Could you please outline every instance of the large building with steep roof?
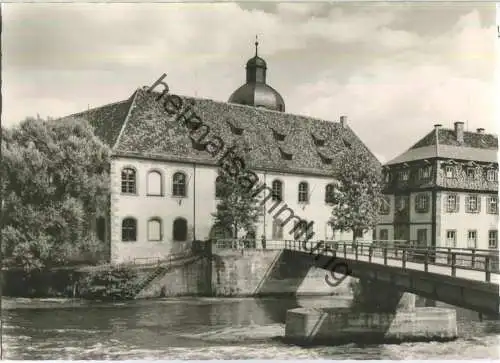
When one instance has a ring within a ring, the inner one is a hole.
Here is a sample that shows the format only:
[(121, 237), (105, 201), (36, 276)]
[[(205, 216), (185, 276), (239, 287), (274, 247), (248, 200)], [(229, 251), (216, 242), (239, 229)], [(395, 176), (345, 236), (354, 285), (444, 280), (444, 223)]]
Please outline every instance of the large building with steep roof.
[(381, 222), (376, 229), (376, 238), (382, 240), (393, 240), (414, 241), (426, 246), (486, 249), (498, 249), (498, 136), (485, 133), (483, 128), (472, 132), (464, 131), (464, 122), (455, 122), (453, 129), (446, 129), (438, 125), (408, 150), (384, 165), (386, 203), (381, 208)]
[[(288, 226), (280, 228), (280, 222), (292, 213), (306, 221), (314, 221), (311, 228), (315, 234), (314, 239), (352, 239), (351, 233), (335, 234), (327, 224), (332, 211), (327, 191), (332, 185), (337, 164), (345, 151), (354, 148), (369, 155), (374, 164), (368, 166), (379, 168), (380, 164), (347, 124), (347, 118), (342, 116), (339, 121), (333, 122), (285, 113), (285, 104), (281, 95), (266, 83), (267, 63), (257, 55), (248, 61), (246, 69), (246, 83), (235, 91), (226, 102), (182, 96), (178, 98), (183, 105), (177, 113), (167, 112), (164, 103), (157, 100), (160, 94), (145, 87), (138, 89), (126, 100), (72, 115), (89, 121), (98, 136), (112, 148), (110, 214), (98, 217), (96, 226), (99, 237), (111, 245), (111, 260), (115, 262), (136, 258), (162, 257), (189, 248), (189, 240), (210, 238), (215, 235), (228, 235), (227, 231), (220, 231), (214, 224), (214, 213), (218, 202), (216, 183), (222, 152), (214, 157), (195, 141), (179, 118), (195, 115), (211, 129), (208, 137), (218, 137), (227, 146), (236, 145), (244, 150), (245, 162), (272, 191), (271, 198), (264, 204), (264, 213), (253, 234), (259, 246), (263, 235), (267, 241), (292, 239)], [(279, 201), (289, 209), (275, 219), (268, 211)], [(366, 238), (371, 238), (371, 232), (366, 234)]]

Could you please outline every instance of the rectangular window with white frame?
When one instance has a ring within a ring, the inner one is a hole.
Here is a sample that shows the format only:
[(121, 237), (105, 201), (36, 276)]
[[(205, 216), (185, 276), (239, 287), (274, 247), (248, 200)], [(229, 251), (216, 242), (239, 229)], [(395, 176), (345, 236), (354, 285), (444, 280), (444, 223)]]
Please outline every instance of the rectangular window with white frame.
[(488, 248), (491, 249), (497, 249), (498, 247), (498, 231), (496, 230), (490, 230), (488, 233)]
[(467, 236), (467, 248), (471, 248), (476, 249), (477, 247), (477, 230), (469, 230)]
[(425, 180), (430, 178), (430, 174), (431, 168), (430, 166), (426, 166), (419, 169), (419, 179), (421, 180)]
[(450, 193), (446, 195), (446, 200), (445, 198), (446, 204), (446, 212), (451, 213), (455, 213), (459, 212), (459, 204), (460, 206), (459, 199), (459, 195), (455, 193)]
[(495, 182), (498, 181), (498, 171), (495, 169), (488, 169), (487, 172), (486, 177), (487, 175), (487, 181), (491, 182)]
[(479, 213), (481, 208), (480, 203), (481, 205), (481, 199), (479, 195), (468, 195), (466, 198), (466, 212), (469, 213)]
[(446, 246), (450, 248), (456, 248), (456, 230), (447, 230), (446, 233)]
[(467, 167), (466, 172), (467, 179), (472, 180), (474, 180), (476, 177), (476, 169), (474, 168), (468, 168)]
[(428, 212), (429, 208), (429, 197), (427, 194), (421, 193), (423, 194), (417, 194), (415, 197), (415, 211), (418, 213), (424, 213)]
[(498, 196), (489, 196), (488, 199), (488, 213), (491, 214), (498, 214)]
[(399, 172), (399, 179), (402, 181), (408, 181), (409, 177), (409, 172), (408, 170), (404, 170)]

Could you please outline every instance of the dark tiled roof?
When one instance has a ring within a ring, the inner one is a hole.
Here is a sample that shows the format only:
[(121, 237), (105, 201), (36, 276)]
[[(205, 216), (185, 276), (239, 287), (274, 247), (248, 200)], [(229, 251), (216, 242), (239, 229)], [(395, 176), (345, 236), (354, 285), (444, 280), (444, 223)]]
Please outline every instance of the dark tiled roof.
[(450, 129), (439, 129), (438, 133), (439, 141), (436, 146), (436, 131), (432, 130), (409, 149), (386, 164), (389, 165), (437, 157), (453, 159), (468, 160), (483, 162), (497, 162), (498, 142), (498, 136), (491, 134), (482, 134), (470, 132), (464, 132), (464, 142), (460, 143), (456, 141), (455, 131)]
[[(220, 137), (226, 146), (244, 144), (248, 150), (245, 161), (250, 168), (326, 175), (332, 175), (332, 170), (343, 155), (341, 151), (347, 149), (345, 143), (367, 155), (372, 163), (372, 167), (381, 167), (379, 162), (347, 125), (343, 127), (337, 122), (331, 122), (254, 107), (180, 96), (186, 106), (190, 100), (195, 104), (191, 107), (196, 114), (211, 130), (205, 141), (213, 140), (215, 136)], [(79, 117), (90, 117), (95, 121), (97, 134), (112, 139), (119, 134), (113, 149), (114, 154), (158, 159), (215, 164), (222, 154), (213, 157), (205, 151), (193, 147), (187, 128), (175, 119), (177, 115), (169, 115), (155, 98), (159, 95), (139, 89), (129, 100), (102, 107), (101, 117), (96, 109), (94, 113), (82, 112)], [(316, 146), (311, 131), (316, 136), (321, 135), (325, 141), (322, 147)], [(284, 141), (278, 141), (273, 134), (273, 129), (285, 135)], [(331, 163), (325, 162), (317, 151), (333, 159)], [(104, 131), (111, 119), (111, 131)], [(119, 126), (126, 119), (125, 124), (120, 134)], [(122, 119), (121, 123), (113, 117), (119, 114)], [(201, 137), (201, 132), (193, 134), (194, 139)], [(241, 128), (243, 132), (234, 132)], [(285, 156), (289, 152), (291, 158)]]
[[(461, 144), (456, 141), (455, 131), (451, 129), (439, 129), (438, 133), (439, 135), (439, 145), (445, 145), (486, 149), (498, 149), (498, 136), (491, 134), (482, 134), (464, 131), (464, 142)], [(436, 137), (434, 129), (410, 148), (413, 149), (436, 144)]]
[(108, 145), (112, 147), (115, 145), (123, 125), (126, 119), (136, 94), (136, 92), (127, 100), (106, 105), (101, 107), (95, 108), (68, 116), (69, 117), (81, 118), (85, 119), (93, 126), (95, 134), (104, 142)]

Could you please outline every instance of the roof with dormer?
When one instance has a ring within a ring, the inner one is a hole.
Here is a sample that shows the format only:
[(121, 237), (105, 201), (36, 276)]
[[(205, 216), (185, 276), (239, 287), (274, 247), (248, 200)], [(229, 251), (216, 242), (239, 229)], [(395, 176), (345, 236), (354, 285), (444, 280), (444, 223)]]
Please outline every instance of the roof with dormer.
[(464, 131), (463, 142), (457, 141), (456, 135), (454, 129), (441, 129), (431, 131), (406, 151), (392, 160), (386, 163), (386, 165), (392, 165), (433, 158), (440, 158), (472, 161), (492, 163), (496, 163), (498, 159), (498, 136), (494, 134), (477, 133)]
[[(248, 149), (245, 161), (249, 167), (255, 170), (266, 170), (287, 173), (298, 173), (331, 176), (336, 165), (348, 149), (353, 148), (367, 155), (372, 164), (366, 167), (381, 167), (380, 163), (349, 126), (340, 123), (248, 106), (197, 98), (180, 96), (184, 105), (193, 102), (192, 110), (211, 129), (206, 141), (218, 135), (228, 147), (234, 144), (245, 145)], [(169, 115), (163, 107), (162, 103), (156, 100), (159, 94), (138, 88), (129, 99), (71, 115), (86, 119), (94, 128), (96, 135), (110, 146), (115, 156), (134, 157), (172, 161), (217, 165), (218, 156), (213, 157), (207, 152), (194, 147), (187, 128), (176, 120), (176, 115)]]

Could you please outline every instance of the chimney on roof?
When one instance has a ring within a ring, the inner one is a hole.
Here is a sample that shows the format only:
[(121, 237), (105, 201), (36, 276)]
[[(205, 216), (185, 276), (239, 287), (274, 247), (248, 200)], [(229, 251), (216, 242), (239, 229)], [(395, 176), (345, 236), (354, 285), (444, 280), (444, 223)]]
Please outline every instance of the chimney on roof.
[(437, 131), (439, 129), (443, 126), (440, 124), (435, 124), (434, 127)]
[(476, 130), (478, 134), (484, 134), (485, 129), (483, 128), (477, 128), (477, 130)]
[(454, 128), (456, 140), (459, 143), (463, 143), (464, 139), (464, 122), (455, 122), (454, 124)]
[(343, 128), (347, 123), (347, 116), (343, 115), (344, 116), (340, 116), (340, 123)]

